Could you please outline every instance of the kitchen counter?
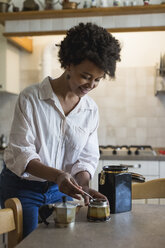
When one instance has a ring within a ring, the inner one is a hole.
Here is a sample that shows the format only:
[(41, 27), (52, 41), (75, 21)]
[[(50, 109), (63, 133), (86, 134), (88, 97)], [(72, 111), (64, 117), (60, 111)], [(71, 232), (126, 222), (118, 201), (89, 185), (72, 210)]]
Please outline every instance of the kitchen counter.
[[(104, 156), (106, 155), (100, 155), (100, 160), (128, 160), (133, 161), (133, 160), (150, 161), (165, 161), (165, 155), (160, 155), (157, 151), (157, 155), (154, 156), (150, 155), (143, 156), (139, 155), (127, 155), (123, 156), (119, 155), (112, 155), (106, 156), (108, 155)], [(2, 149), (0, 149), (0, 156), (2, 157), (4, 153), (4, 150)]]
[(154, 147), (153, 150), (155, 153), (155, 155), (151, 155), (147, 154), (147, 155), (119, 155), (115, 154), (117, 155), (105, 155), (101, 154), (100, 156), (100, 160), (125, 160), (136, 161), (134, 160), (143, 161), (165, 161), (165, 155), (160, 154), (159, 151), (161, 150), (165, 151), (165, 147)]
[(117, 155), (100, 155), (100, 160), (125, 160), (136, 161), (134, 160), (138, 161), (136, 160), (147, 161), (165, 161), (165, 155), (148, 155), (144, 156), (138, 155), (123, 155), (125, 156)]
[(165, 224), (165, 217), (164, 213), (165, 207), (160, 205), (139, 204), (135, 205), (133, 203), (132, 211), (116, 214), (111, 214), (111, 220), (107, 222), (97, 223), (87, 221), (87, 207), (81, 208), (76, 218), (76, 222), (73, 227), (63, 228), (56, 228), (55, 229), (53, 219), (48, 226), (41, 224), (16, 247), (21, 248), (32, 248), (36, 247), (45, 248), (45, 247), (52, 248), (56, 247), (57, 248), (77, 248), (75, 247), (84, 248), (94, 248), (92, 247), (98, 248), (102, 247), (106, 248), (113, 247), (119, 248), (124, 247), (133, 248), (145, 247), (156, 248), (154, 247), (165, 248), (165, 233), (164, 228)]

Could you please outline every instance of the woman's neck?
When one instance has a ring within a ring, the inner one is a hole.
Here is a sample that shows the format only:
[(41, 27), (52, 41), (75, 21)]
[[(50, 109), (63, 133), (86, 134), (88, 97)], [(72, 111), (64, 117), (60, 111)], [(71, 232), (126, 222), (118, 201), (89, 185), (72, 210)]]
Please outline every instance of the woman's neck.
[(68, 80), (66, 78), (66, 73), (64, 72), (60, 77), (55, 79), (51, 80), (50, 81), (53, 91), (57, 96), (61, 98), (65, 101), (65, 100), (73, 98), (77, 98), (77, 96), (73, 93), (71, 92), (68, 84)]
[(64, 72), (59, 78), (55, 79), (50, 79), (50, 83), (52, 87), (54, 93), (55, 93), (59, 100), (65, 114), (66, 115), (67, 115), (76, 107), (80, 100), (80, 98), (72, 92), (71, 91), (68, 85), (68, 80), (66, 79), (66, 75)]

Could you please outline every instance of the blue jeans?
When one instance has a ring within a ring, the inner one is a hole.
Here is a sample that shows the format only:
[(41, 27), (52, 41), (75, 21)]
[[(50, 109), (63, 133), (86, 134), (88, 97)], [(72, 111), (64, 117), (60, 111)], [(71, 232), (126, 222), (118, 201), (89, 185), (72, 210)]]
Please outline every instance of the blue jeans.
[[(17, 197), (21, 202), (23, 210), (23, 237), (25, 237), (35, 229), (38, 225), (38, 212), (40, 207), (46, 204), (54, 203), (63, 201), (62, 200), (62, 196), (65, 196), (65, 194), (61, 193), (58, 188), (58, 185), (54, 183), (46, 181), (46, 182), (31, 181), (23, 179), (22, 179), (13, 173), (9, 170), (5, 168), (4, 168), (1, 174), (0, 179), (0, 195), (2, 208), (4, 208), (4, 203), (6, 199), (14, 197)], [(72, 200), (72, 198), (68, 196), (67, 195), (67, 200)]]

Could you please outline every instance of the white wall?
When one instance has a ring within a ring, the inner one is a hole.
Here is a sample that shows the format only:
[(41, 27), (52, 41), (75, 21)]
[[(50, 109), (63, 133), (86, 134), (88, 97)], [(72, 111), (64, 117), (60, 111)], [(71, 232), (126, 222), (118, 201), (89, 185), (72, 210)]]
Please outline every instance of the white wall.
[[(157, 31), (153, 32), (139, 32), (117, 33), (112, 33), (120, 42), (122, 47), (121, 56), (121, 61), (118, 65), (118, 67), (130, 67), (155, 66), (155, 64), (160, 62), (160, 54), (165, 52), (165, 32), (161, 31)], [(54, 45), (59, 43), (63, 39), (64, 35), (57, 35), (55, 36), (43, 36), (33, 37), (33, 41), (34, 49), (33, 55), (25, 53), (26, 52), (21, 53), (21, 70), (35, 69), (39, 69), (42, 65), (42, 57), (45, 46), (49, 44), (53, 46)], [(55, 48), (53, 54), (55, 63), (51, 67), (60, 67), (58, 61), (56, 57), (58, 48)]]
[(16, 47), (8, 43), (6, 54), (6, 80), (7, 88), (10, 89), (10, 92), (14, 92), (16, 93), (20, 91), (20, 73), (19, 75), (20, 67), (20, 57)]
[(160, 54), (164, 52), (165, 54), (165, 32), (160, 32), (156, 31), (158, 32), (138, 32), (120, 33), (116, 33), (114, 34), (117, 39), (120, 40), (122, 46), (121, 59), (121, 63), (118, 64), (119, 67), (126, 67), (131, 66), (129, 67), (155, 66), (155, 64), (160, 62)]
[[(118, 33), (112, 34), (122, 43), (121, 62), (117, 63), (116, 79), (112, 81), (108, 79), (101, 81), (99, 87), (90, 93), (90, 94), (99, 106), (100, 116), (99, 137), (99, 141), (101, 145), (112, 144), (116, 145), (131, 144), (149, 144), (155, 147), (165, 146), (165, 134), (164, 130), (165, 124), (165, 95), (155, 96), (154, 93), (155, 67), (159, 62), (161, 53), (165, 51), (165, 32), (140, 32), (136, 33)], [(37, 37), (33, 38), (34, 44), (34, 51), (33, 55), (26, 54), (21, 53), (21, 75), (24, 77), (21, 81), (25, 83), (21, 85), (27, 86), (25, 84), (33, 83), (41, 79), (42, 60), (42, 55), (45, 47), (49, 44), (57, 44), (65, 36), (49, 36), (47, 37)], [(50, 76), (55, 77), (61, 74), (62, 71), (57, 58), (57, 48), (52, 53), (52, 72)]]

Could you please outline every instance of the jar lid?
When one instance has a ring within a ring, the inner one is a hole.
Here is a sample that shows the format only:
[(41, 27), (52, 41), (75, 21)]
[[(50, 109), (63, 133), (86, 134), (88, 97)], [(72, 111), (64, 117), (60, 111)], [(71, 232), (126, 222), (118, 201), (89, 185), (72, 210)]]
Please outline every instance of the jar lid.
[(107, 202), (105, 199), (95, 198), (90, 200), (90, 205), (94, 206), (98, 205), (96, 206), (107, 206), (108, 203)]
[(57, 208), (63, 208), (61, 209), (68, 208), (66, 209), (75, 208), (79, 205), (77, 202), (69, 201), (66, 200), (66, 196), (63, 196), (62, 198), (62, 202), (59, 202), (52, 205)]
[(123, 171), (124, 172), (128, 170), (128, 167), (127, 167), (123, 165), (112, 165), (110, 166), (104, 166), (103, 169), (105, 171), (119, 172)]

